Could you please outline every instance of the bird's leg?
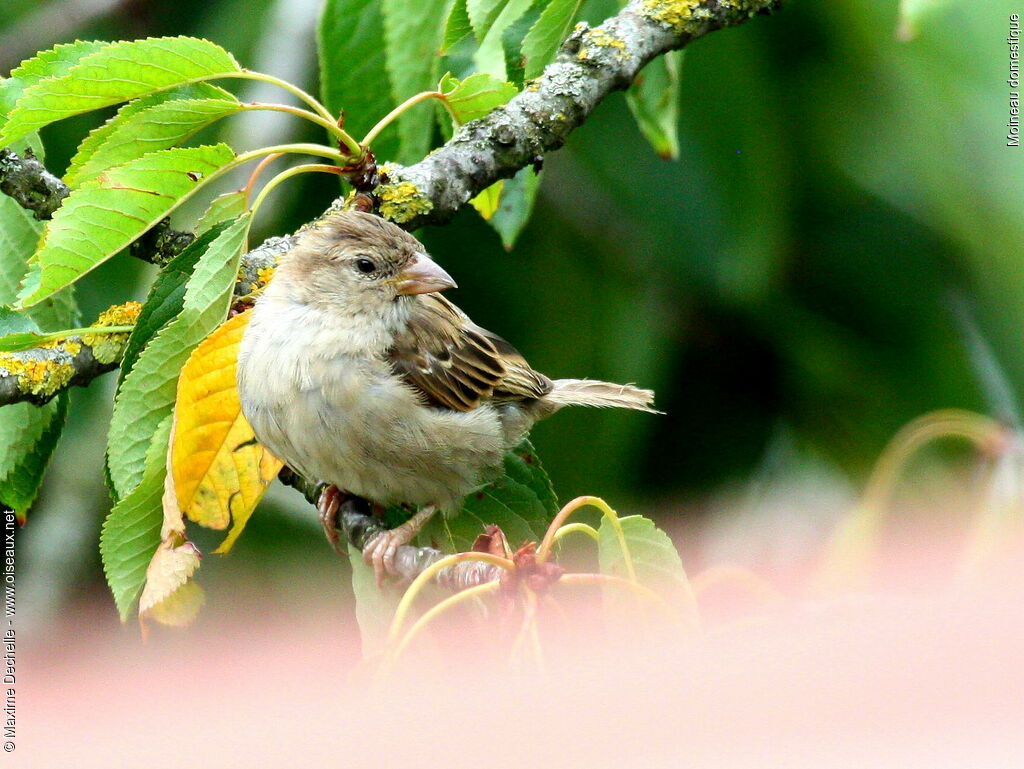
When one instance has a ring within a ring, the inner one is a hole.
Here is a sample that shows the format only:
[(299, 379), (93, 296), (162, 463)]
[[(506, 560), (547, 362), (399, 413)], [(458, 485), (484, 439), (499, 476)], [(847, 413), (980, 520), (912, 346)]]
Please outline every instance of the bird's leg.
[(342, 554), (339, 533), (337, 526), (337, 514), (340, 504), (348, 496), (334, 485), (329, 485), (323, 490), (317, 504), (320, 521), (327, 539), (336, 553)]
[(396, 554), (399, 547), (410, 542), (435, 513), (437, 509), (434, 505), (427, 505), (422, 508), (408, 520), (396, 528), (380, 532), (364, 546), (363, 555), (364, 561), (369, 565), (373, 566), (378, 585), (382, 585), (386, 574), (396, 575), (394, 564)]

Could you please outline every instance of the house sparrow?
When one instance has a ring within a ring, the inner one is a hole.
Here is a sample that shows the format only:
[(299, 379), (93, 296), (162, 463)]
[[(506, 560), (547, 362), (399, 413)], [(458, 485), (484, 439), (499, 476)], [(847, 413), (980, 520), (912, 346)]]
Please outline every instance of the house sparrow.
[[(652, 413), (653, 392), (625, 385), (574, 379), (553, 380), (534, 370), (509, 343), (480, 327), (438, 293), (457, 284), (426, 253), (421, 242), (385, 219), (363, 213), (346, 212), (333, 215), (300, 235), (253, 310), (238, 353), (237, 382), (243, 412), (261, 444), (299, 473), (380, 505), (409, 504), (421, 508), (408, 522), (369, 541), (363, 554), (379, 579), (392, 572), (397, 547), (410, 541), (435, 512), (456, 513), (466, 495), (501, 474), (504, 452), (518, 444), (536, 421), (567, 405), (628, 408)], [(334, 490), (321, 501), (321, 518), (330, 539), (338, 497)]]

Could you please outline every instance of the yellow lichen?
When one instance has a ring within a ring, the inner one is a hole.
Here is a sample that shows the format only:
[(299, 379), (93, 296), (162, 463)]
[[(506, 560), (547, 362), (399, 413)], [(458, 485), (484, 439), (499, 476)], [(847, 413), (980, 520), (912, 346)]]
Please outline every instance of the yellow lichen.
[(743, 16), (750, 16), (773, 5), (773, 0), (717, 0), (713, 7), (698, 0), (644, 0), (639, 10), (643, 16), (666, 25), (681, 33), (699, 33), (700, 24), (715, 19), (729, 23), (733, 23)]
[[(129, 335), (128, 332), (111, 334), (86, 334), (82, 336), (82, 342), (91, 347), (93, 355), (99, 363), (107, 364), (115, 362), (122, 354)], [(136, 321), (142, 306), (139, 302), (132, 301), (121, 305), (115, 305), (102, 312), (93, 325), (97, 327), (118, 326), (126, 326), (133, 325)]]
[(397, 223), (403, 223), (430, 212), (433, 207), (432, 201), (423, 194), (413, 183), (407, 181), (382, 185), (375, 191), (380, 200), (379, 210), (382, 216)]
[(111, 306), (100, 314), (93, 326), (100, 326), (133, 325), (137, 320), (142, 307), (141, 303), (134, 301), (130, 301), (123, 304)]
[(66, 386), (74, 375), (74, 369), (67, 360), (39, 359), (30, 357), (23, 358), (13, 354), (0, 354), (0, 372), (19, 377), (19, 387), (25, 392), (38, 396), (50, 396)]
[(615, 58), (620, 61), (624, 61), (631, 58), (631, 54), (627, 51), (624, 41), (611, 35), (601, 27), (597, 27), (590, 32), (584, 39), (584, 43), (578, 54), (579, 60), (587, 60), (590, 56), (590, 46), (616, 49)]
[(698, 3), (685, 0), (644, 0), (641, 6), (641, 15), (667, 25), (679, 31), (685, 31), (693, 15), (693, 7)]
[(270, 266), (260, 268), (257, 272), (257, 281), (259, 287), (264, 287), (269, 283), (275, 272), (275, 268)]

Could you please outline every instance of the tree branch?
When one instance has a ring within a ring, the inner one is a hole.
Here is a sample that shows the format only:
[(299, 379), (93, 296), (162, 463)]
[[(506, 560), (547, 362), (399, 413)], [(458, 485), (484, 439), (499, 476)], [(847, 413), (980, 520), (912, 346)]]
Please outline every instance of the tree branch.
[(445, 222), (465, 203), (499, 179), (507, 178), (563, 145), (569, 133), (582, 124), (609, 92), (628, 88), (644, 65), (657, 56), (686, 45), (709, 32), (741, 23), (756, 14), (772, 12), (782, 0), (633, 0), (623, 10), (594, 29), (580, 23), (562, 46), (556, 61), (507, 104), (462, 127), (446, 145), (410, 167), (393, 166), (386, 169), (387, 182), (374, 190), (380, 201), (380, 213), (408, 229)]
[[(382, 166), (384, 181), (371, 192), (381, 214), (408, 229), (445, 222), (465, 203), (499, 179), (508, 177), (563, 145), (570, 131), (581, 125), (610, 92), (627, 88), (645, 64), (659, 55), (682, 47), (712, 31), (741, 23), (755, 15), (777, 9), (782, 0), (632, 0), (623, 10), (594, 29), (580, 23), (563, 45), (555, 62), (503, 107), (460, 128), (449, 142), (412, 166)], [(68, 188), (32, 157), (21, 158), (9, 150), (0, 150), (0, 189), (36, 214), (37, 218), (48, 218), (68, 193)], [(263, 277), (294, 244), (294, 237), (271, 238), (242, 258), (242, 273), (234, 294), (245, 297), (264, 282)], [(192, 236), (162, 227), (131, 253), (149, 261), (162, 264), (188, 243)], [(65, 361), (56, 350), (35, 350), (31, 354), (70, 365), (72, 373), (60, 389), (89, 381), (117, 364), (95, 365), (84, 352)], [(51, 397), (34, 394), (0, 377), (0, 404)], [(325, 214), (366, 201), (338, 199)]]

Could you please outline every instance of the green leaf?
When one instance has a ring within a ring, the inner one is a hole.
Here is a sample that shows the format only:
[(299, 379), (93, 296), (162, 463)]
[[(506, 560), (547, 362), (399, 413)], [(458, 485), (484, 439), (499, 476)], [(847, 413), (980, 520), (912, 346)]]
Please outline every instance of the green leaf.
[(504, 456), (504, 476), (467, 496), (459, 513), (447, 519), (437, 515), (421, 532), (418, 540), (423, 544), (436, 543), (445, 552), (459, 552), (469, 550), (477, 536), (482, 533), (487, 525), (495, 524), (501, 528), (511, 546), (516, 547), (527, 541), (539, 541), (558, 508), (557, 501), (541, 462), (529, 441), (525, 441)]
[(138, 485), (144, 472), (145, 456), (155, 429), (171, 410), (174, 402), (178, 375), (193, 349), (225, 319), (229, 308), (241, 254), (246, 240), (251, 217), (247, 215), (228, 225), (211, 243), (199, 259), (187, 284), (181, 311), (148, 342), (129, 373), (124, 379), (115, 402), (108, 435), (107, 458), (110, 480), (116, 497), (121, 500)]
[(212, 200), (210, 204), (198, 221), (195, 228), (195, 234), (199, 236), (205, 233), (218, 224), (231, 220), (240, 216), (245, 212), (247, 203), (247, 196), (244, 190), (237, 190), (220, 194)]
[[(49, 460), (61, 434), (67, 409), (67, 393), (62, 394), (42, 407), (23, 402), (0, 407), (0, 501), (12, 508), (22, 523), (38, 491)], [(10, 198), (0, 195), (0, 305), (13, 301), (20, 281), (25, 272), (28, 258), (34, 249), (39, 236), (40, 224)], [(24, 313), (14, 313), (9, 310), (0, 310), (0, 334), (35, 331), (40, 327), (49, 329), (74, 324), (78, 319), (77, 307), (69, 289)]]
[(684, 51), (673, 51), (655, 59), (645, 67), (627, 92), (627, 103), (642, 133), (659, 155), (666, 159), (677, 159), (679, 154), (678, 131), (678, 109), (680, 89), (680, 70)]
[(525, 78), (530, 79), (539, 75), (547, 64), (553, 60), (559, 47), (567, 36), (582, 4), (582, 0), (552, 0), (523, 40), (522, 52), (526, 59)]
[(455, 0), (446, 22), (443, 38), (441, 52), (446, 53), (457, 44), (473, 32), (473, 28), (468, 13), (467, 0)]
[(142, 479), (136, 488), (113, 507), (103, 524), (100, 540), (100, 551), (104, 571), (122, 621), (127, 620), (145, 584), (147, 567), (159, 543), (162, 524), (162, 499), (166, 470), (166, 459), (172, 416), (168, 414), (155, 429), (152, 441), (146, 455)]
[(539, 190), (541, 176), (531, 166), (520, 170), (513, 178), (505, 180), (499, 207), (487, 221), (497, 231), (505, 248), (511, 250), (529, 219)]
[[(662, 595), (670, 606), (674, 607), (684, 616), (693, 614), (695, 605), (691, 588), (678, 553), (670, 538), (649, 519), (639, 515), (619, 518), (631, 563), (638, 582)], [(603, 517), (599, 528), (598, 555), (600, 573), (630, 580), (630, 573), (623, 549), (614, 527), (607, 518)], [(609, 590), (605, 596), (609, 598), (615, 595), (614, 606), (605, 605), (614, 612), (618, 612), (622, 605), (618, 599), (622, 598), (635, 603), (635, 599), (619, 590)], [(613, 614), (617, 617), (621, 621), (621, 614)]]
[(236, 156), (226, 144), (211, 146), (169, 149), (152, 153), (109, 170), (73, 191), (46, 225), (42, 243), (34, 258), (42, 268), (38, 285), (26, 285), (21, 296), (21, 306), (33, 305), (59, 289), (70, 284), (128, 245), (165, 217)]
[(489, 220), (498, 209), (504, 184), (504, 180), (499, 180), (486, 188), (473, 198), (469, 202), (485, 220)]
[(227, 91), (205, 83), (198, 83), (169, 92), (155, 94), (129, 103), (121, 108), (115, 116), (102, 126), (92, 131), (79, 147), (64, 177), (64, 182), (73, 188), (106, 170), (148, 153), (177, 146), (206, 126), (222, 118), (242, 111), (244, 107)]
[(222, 48), (208, 41), (189, 37), (153, 38), (108, 44), (84, 58), (61, 75), (37, 82), (26, 88), (12, 110), (0, 136), (0, 145), (4, 145), (55, 121), (178, 86), (235, 74), (243, 72), (234, 58)]
[[(38, 325), (25, 313), (16, 312), (8, 307), (0, 305), (0, 342), (6, 339), (24, 334), (38, 336)], [(4, 351), (1, 346), (0, 351)]]
[(503, 38), (507, 29), (530, 11), (535, 2), (545, 3), (549, 0), (509, 0), (488, 31), (473, 57), (474, 62), (478, 71), (488, 73), (500, 80), (507, 80), (511, 79), (506, 71)]
[[(333, 114), (344, 114), (345, 128), (359, 140), (394, 106), (390, 89), (384, 85), (389, 82), (385, 63), (384, 30), (380, 0), (326, 0), (319, 24), (318, 45), (320, 66), (321, 100)], [(397, 158), (399, 150), (398, 132), (396, 126), (390, 126), (374, 141), (373, 149), (378, 160)]]
[(482, 40), (490, 29), (504, 8), (510, 0), (467, 0), (466, 5), (467, 13), (477, 40)]
[(83, 58), (97, 51), (108, 43), (100, 41), (79, 41), (72, 43), (58, 45), (31, 58), (22, 62), (0, 85), (0, 126), (1, 126), (26, 88), (44, 79), (63, 75)]
[[(442, 43), (448, 0), (381, 0), (384, 25), (384, 37), (387, 55), (386, 66), (394, 100), (399, 103), (420, 92), (432, 90), (438, 79), (439, 51)], [(422, 105), (418, 105), (401, 115), (398, 121), (400, 148), (396, 159), (401, 163), (409, 164), (422, 159), (430, 148), (432, 136), (433, 111)]]
[(525, 66), (526, 62), (522, 50), (523, 41), (529, 31), (538, 21), (549, 0), (535, 0), (531, 6), (516, 20), (505, 28), (501, 37), (501, 43), (506, 69), (506, 78), (518, 87), (522, 89), (525, 79)]
[(441, 79), (440, 89), (446, 96), (448, 105), (458, 126), (486, 115), (497, 107), (506, 103), (518, 93), (518, 89), (510, 83), (501, 81), (486, 73), (478, 73), (460, 81), (448, 75)]
[(217, 225), (201, 235), (161, 269), (149, 292), (126, 344), (121, 363), (118, 384), (118, 392), (125, 378), (131, 371), (145, 346), (158, 332), (181, 312), (184, 302), (186, 287), (198, 261), (225, 228)]
[(20, 523), (25, 523), (27, 511), (35, 500), (50, 458), (60, 438), (66, 419), (68, 399), (67, 393), (62, 393), (56, 398), (41, 407), (26, 403), (9, 404), (0, 408), (0, 502), (13, 509)]

